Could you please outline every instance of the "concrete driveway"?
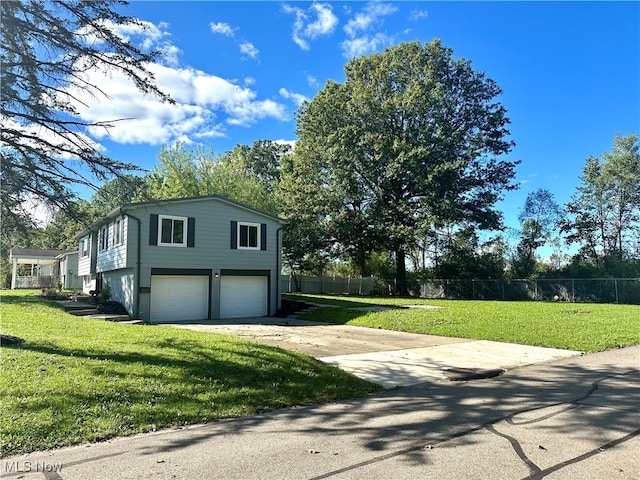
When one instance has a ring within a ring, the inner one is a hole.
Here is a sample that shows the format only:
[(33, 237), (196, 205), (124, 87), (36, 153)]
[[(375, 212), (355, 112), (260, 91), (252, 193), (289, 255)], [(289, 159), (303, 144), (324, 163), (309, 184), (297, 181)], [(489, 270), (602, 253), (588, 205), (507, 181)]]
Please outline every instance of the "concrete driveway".
[(235, 320), (216, 320), (188, 323), (163, 324), (174, 327), (234, 336), (306, 354), (333, 365), (366, 380), (379, 384), (386, 388), (414, 385), (426, 382), (450, 379), (453, 371), (460, 373), (495, 375), (498, 369), (504, 370), (578, 355), (582, 352), (487, 341), (482, 341), (398, 332), (380, 329), (304, 321), (296, 319), (267, 317)]

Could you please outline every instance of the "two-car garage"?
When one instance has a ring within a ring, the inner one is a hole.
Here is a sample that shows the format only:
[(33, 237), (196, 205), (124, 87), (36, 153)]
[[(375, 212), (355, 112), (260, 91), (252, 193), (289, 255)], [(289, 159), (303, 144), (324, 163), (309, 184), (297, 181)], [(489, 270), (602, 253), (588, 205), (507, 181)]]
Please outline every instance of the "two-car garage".
[(217, 302), (213, 302), (210, 294), (213, 284), (219, 292), (219, 316), (212, 312), (211, 318), (219, 318), (224, 319), (233, 318), (260, 317), (268, 315), (268, 285), (269, 275), (236, 274), (232, 271), (217, 277), (210, 274), (202, 275), (171, 274), (167, 272), (151, 275), (151, 296), (150, 315), (152, 323), (183, 321), (194, 321), (208, 319), (212, 304), (216, 310)]

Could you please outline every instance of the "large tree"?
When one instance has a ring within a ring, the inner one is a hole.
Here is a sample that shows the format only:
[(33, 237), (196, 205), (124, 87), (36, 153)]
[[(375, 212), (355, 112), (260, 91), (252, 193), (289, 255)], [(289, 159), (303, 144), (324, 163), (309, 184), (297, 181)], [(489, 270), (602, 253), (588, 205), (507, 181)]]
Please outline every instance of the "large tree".
[(305, 168), (316, 176), (309, 182), (321, 182), (326, 194), (323, 198), (325, 210), (321, 213), (333, 222), (332, 232), (340, 243), (355, 251), (388, 249), (395, 255), (398, 292), (407, 294), (405, 254), (416, 243), (416, 234), (429, 225), (439, 226), (463, 221), (481, 228), (501, 228), (501, 215), (493, 208), (503, 190), (516, 188), (511, 182), (516, 163), (498, 159), (500, 155), (508, 153), (514, 145), (508, 138), (506, 110), (497, 100), (502, 91), (495, 82), (473, 68), (466, 59), (454, 60), (452, 50), (435, 40), (424, 45), (416, 42), (397, 45), (370, 56), (352, 59), (345, 67), (346, 81), (341, 84), (330, 80), (311, 102), (303, 105), (298, 113), (296, 159), (313, 166)]
[(622, 136), (616, 133), (612, 150), (597, 157), (590, 157), (586, 160), (581, 178), (582, 182), (566, 208), (569, 217), (563, 224), (562, 230), (568, 234), (567, 239), (569, 243), (577, 243), (581, 248), (581, 255), (598, 266), (609, 261), (619, 261), (633, 255), (640, 235), (640, 154), (637, 134)]
[(65, 208), (73, 197), (73, 184), (91, 185), (137, 167), (107, 157), (86, 133), (90, 126), (108, 127), (110, 123), (119, 119), (105, 118), (103, 122), (89, 124), (78, 118), (76, 106), (80, 100), (72, 93), (80, 89), (97, 97), (108, 98), (93, 82), (88, 72), (122, 73), (143, 92), (171, 101), (169, 97), (158, 90), (148, 66), (159, 53), (143, 51), (118, 34), (116, 26), (147, 28), (141, 21), (116, 13), (116, 8), (127, 3), (107, 0), (82, 1), (78, 0), (23, 0), (0, 2), (1, 101), (0, 119), (2, 123), (0, 158), (2, 164), (1, 181), (1, 213), (4, 220), (16, 225), (29, 223), (30, 215), (24, 208), (25, 200), (37, 198), (46, 203)]

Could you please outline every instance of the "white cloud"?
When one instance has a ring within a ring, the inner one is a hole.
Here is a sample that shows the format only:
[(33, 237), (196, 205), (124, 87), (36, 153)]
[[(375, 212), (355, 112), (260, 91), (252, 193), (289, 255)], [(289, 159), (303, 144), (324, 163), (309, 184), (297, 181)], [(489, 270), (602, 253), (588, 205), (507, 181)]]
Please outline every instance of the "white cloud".
[(304, 101), (308, 101), (308, 98), (304, 95), (293, 92), (290, 91), (284, 88), (279, 88), (279, 93), (283, 98), (292, 100), (297, 104), (295, 105), (300, 106)]
[(291, 151), (292, 153), (295, 149), (296, 145), (296, 140), (291, 140), (277, 139), (279, 140), (274, 140), (273, 143), (284, 145), (288, 145), (291, 147)]
[(311, 75), (308, 74), (306, 78), (307, 78), (307, 84), (311, 87), (315, 88), (319, 87), (320, 84), (318, 80), (315, 76)]
[(182, 52), (177, 46), (168, 44), (161, 48), (162, 55), (167, 65), (175, 67), (179, 65), (179, 56)]
[(23, 196), (24, 199), (22, 203), (21, 208), (30, 215), (32, 220), (37, 227), (42, 228), (46, 228), (53, 220), (59, 209), (56, 206), (52, 205), (31, 193), (28, 193)]
[(169, 26), (165, 23), (161, 23), (158, 25), (145, 21), (141, 21), (140, 24), (119, 24), (114, 26), (114, 31), (124, 38), (130, 41), (135, 42), (137, 38), (142, 40), (141, 46), (145, 49), (151, 49), (156, 47), (164, 37), (171, 35), (169, 33), (163, 30)]
[[(235, 33), (238, 29), (233, 27), (227, 23), (219, 22), (217, 23), (211, 22), (210, 25), (211, 32), (215, 34), (221, 34), (230, 38), (235, 38)], [(238, 46), (242, 54), (254, 59), (259, 55), (259, 51), (254, 44), (245, 40), (240, 42), (235, 42)]]
[(374, 2), (366, 5), (364, 9), (353, 17), (345, 26), (344, 30), (346, 34), (353, 38), (357, 35), (359, 31), (366, 31), (376, 26), (381, 23), (381, 18), (395, 13), (398, 9), (394, 5), (382, 3)]
[(349, 58), (367, 54), (394, 43), (393, 37), (381, 32), (368, 33), (383, 24), (384, 18), (395, 13), (399, 9), (395, 6), (390, 4), (375, 2), (367, 4), (364, 8), (348, 21), (344, 28), (345, 32), (349, 38), (341, 43), (344, 57)]
[[(87, 142), (94, 142), (105, 139), (124, 144), (138, 144), (161, 145), (179, 140), (189, 142), (196, 139), (226, 136), (228, 126), (249, 126), (265, 118), (272, 118), (285, 121), (291, 118), (285, 105), (271, 99), (259, 99), (256, 91), (252, 89), (256, 79), (248, 77), (236, 82), (189, 67), (179, 67), (181, 50), (170, 42), (167, 23), (137, 22), (123, 25), (104, 24), (122, 38), (146, 49), (156, 49), (162, 52), (162, 63), (148, 65), (149, 70), (154, 76), (158, 88), (175, 100), (175, 105), (164, 102), (152, 95), (143, 95), (123, 73), (87, 66), (80, 70), (88, 84), (93, 85), (96, 89), (68, 88), (73, 107), (82, 121), (94, 125), (87, 128)], [(209, 24), (212, 32), (234, 38), (237, 30), (227, 23), (213, 23)], [(243, 54), (251, 58), (256, 58), (260, 52), (251, 42), (234, 40)], [(100, 42), (93, 31), (82, 31), (86, 41)]]
[(230, 124), (235, 125), (246, 126), (256, 122), (257, 120), (269, 117), (285, 120), (287, 116), (286, 110), (284, 106), (272, 100), (264, 100), (255, 102), (239, 102), (228, 106), (227, 111), (233, 115), (226, 121)]
[(377, 33), (373, 35), (366, 35), (342, 42), (341, 47), (343, 51), (343, 56), (346, 58), (350, 58), (365, 55), (384, 47), (392, 44), (394, 42), (394, 38), (382, 33)]
[(173, 68), (165, 65), (153, 64), (148, 67), (154, 75), (159, 88), (170, 95), (177, 102), (174, 106), (153, 96), (141, 94), (124, 75), (114, 72), (108, 75), (96, 70), (84, 72), (94, 85), (104, 92), (109, 98), (96, 98), (80, 88), (69, 92), (80, 101), (74, 105), (83, 121), (92, 123), (111, 120), (111, 128), (90, 127), (89, 132), (96, 139), (108, 138), (119, 143), (161, 145), (186, 137), (200, 138), (226, 136), (226, 125), (248, 126), (268, 117), (283, 120), (289, 119), (285, 106), (272, 100), (257, 100), (256, 92), (246, 87), (242, 87), (220, 77), (191, 68)]
[[(150, 22), (135, 19), (137, 20), (127, 23), (115, 24), (109, 20), (101, 20), (101, 26), (110, 30), (123, 40), (137, 46), (145, 51), (159, 50), (168, 64), (177, 64), (177, 55), (181, 53), (179, 49), (170, 43), (171, 34), (167, 30), (169, 26), (166, 22), (161, 22), (157, 25)], [(97, 35), (93, 29), (88, 28), (84, 28), (76, 33), (82, 36), (87, 43), (104, 44), (103, 40)]]
[(338, 23), (338, 18), (333, 12), (332, 6), (327, 3), (313, 3), (307, 11), (297, 7), (293, 7), (286, 4), (282, 7), (284, 12), (295, 15), (293, 27), (292, 37), (295, 43), (303, 50), (309, 50), (310, 46), (307, 40), (314, 40), (322, 36), (329, 35), (333, 33)]
[[(76, 151), (80, 148), (92, 149), (100, 151), (106, 150), (91, 138), (83, 133), (78, 131), (68, 134), (64, 131), (47, 128), (37, 124), (28, 124), (24, 125), (16, 121), (12, 118), (4, 117), (0, 117), (1, 123), (5, 129), (24, 133), (14, 140), (20, 145), (29, 148), (45, 149), (46, 155), (66, 160), (73, 160), (78, 158), (70, 152)], [(39, 140), (34, 142), (34, 138)]]
[(428, 17), (428, 11), (426, 10), (411, 10), (409, 19), (415, 21)]
[(259, 52), (259, 51), (251, 42), (245, 41), (239, 45), (241, 53), (245, 54), (251, 58), (256, 58)]
[(316, 20), (307, 25), (304, 32), (308, 38), (315, 39), (321, 36), (333, 33), (338, 23), (338, 19), (333, 13), (331, 5), (327, 4), (313, 3), (310, 8), (316, 16)]
[(220, 22), (216, 23), (210, 22), (210, 28), (213, 33), (221, 34), (228, 37), (233, 37), (235, 29), (228, 24)]

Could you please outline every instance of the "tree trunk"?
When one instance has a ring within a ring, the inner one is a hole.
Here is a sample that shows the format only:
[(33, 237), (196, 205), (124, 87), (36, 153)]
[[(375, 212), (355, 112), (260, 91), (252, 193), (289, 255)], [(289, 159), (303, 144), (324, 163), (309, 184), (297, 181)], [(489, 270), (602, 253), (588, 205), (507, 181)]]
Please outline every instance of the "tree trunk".
[(406, 274), (405, 253), (403, 249), (399, 248), (394, 251), (396, 262), (396, 294), (402, 296), (408, 296), (407, 278)]
[(359, 249), (357, 255), (357, 262), (360, 276), (363, 277), (368, 276), (367, 269), (367, 256), (365, 251), (361, 249)]

